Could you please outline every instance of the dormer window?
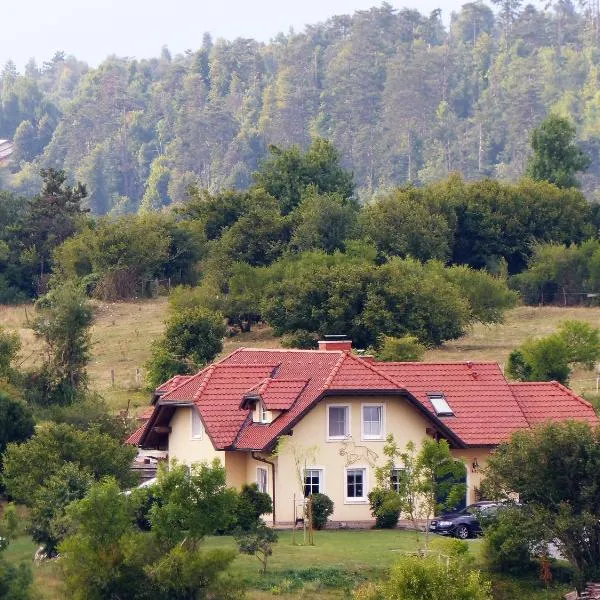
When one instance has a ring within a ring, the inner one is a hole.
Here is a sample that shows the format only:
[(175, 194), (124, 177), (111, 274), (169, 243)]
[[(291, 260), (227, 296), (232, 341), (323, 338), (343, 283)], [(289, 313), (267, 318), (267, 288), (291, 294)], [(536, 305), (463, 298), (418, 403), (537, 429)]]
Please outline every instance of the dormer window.
[(441, 417), (454, 416), (454, 412), (448, 403), (445, 396), (442, 392), (428, 392), (427, 395), (434, 409), (436, 416)]
[(263, 402), (260, 402), (259, 407), (260, 422), (262, 423), (266, 423), (270, 422), (269, 415), (269, 414)]

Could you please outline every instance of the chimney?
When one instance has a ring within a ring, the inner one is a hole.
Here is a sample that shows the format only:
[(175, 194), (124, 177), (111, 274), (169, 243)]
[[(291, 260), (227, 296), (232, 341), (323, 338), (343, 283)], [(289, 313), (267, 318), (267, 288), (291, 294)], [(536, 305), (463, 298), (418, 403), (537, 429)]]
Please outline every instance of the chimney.
[(326, 351), (350, 351), (352, 348), (352, 341), (344, 335), (326, 335), (324, 340), (319, 340), (318, 343), (319, 350)]

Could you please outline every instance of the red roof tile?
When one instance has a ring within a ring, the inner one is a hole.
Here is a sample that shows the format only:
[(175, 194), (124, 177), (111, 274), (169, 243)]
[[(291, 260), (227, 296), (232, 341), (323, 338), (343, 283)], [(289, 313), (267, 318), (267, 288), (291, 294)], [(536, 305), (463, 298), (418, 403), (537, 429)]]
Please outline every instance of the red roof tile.
[(588, 422), (594, 424), (599, 422), (592, 405), (576, 395), (569, 389), (557, 382), (539, 382), (534, 383), (511, 383), (510, 386), (518, 400), (521, 408), (531, 426), (548, 420), (557, 421), (569, 419)]
[(297, 399), (308, 383), (308, 379), (279, 379), (267, 378), (257, 386), (255, 386), (244, 395), (244, 397), (260, 397), (267, 410), (288, 410)]
[(442, 421), (466, 443), (470, 445), (493, 445), (507, 439), (513, 431), (528, 427), (528, 423), (520, 407), (498, 365), (490, 362), (466, 363), (375, 363), (374, 368), (390, 376), (405, 388), (433, 413), (435, 412), (427, 394), (433, 392), (442, 392), (454, 413), (453, 417), (441, 417)]
[(142, 436), (146, 427), (147, 421), (146, 421), (126, 439), (125, 443), (127, 444), (136, 446), (140, 444)]
[[(458, 445), (495, 445), (507, 439), (513, 431), (529, 427), (543, 411), (559, 418), (583, 418), (591, 422), (597, 422), (591, 406), (558, 384), (508, 384), (497, 363), (380, 363), (362, 359), (344, 351), (334, 350), (302, 351), (298, 350), (246, 349), (242, 348), (193, 376), (180, 379), (176, 386), (171, 379), (170, 389), (160, 398), (156, 410), (172, 403), (193, 403), (198, 407), (209, 436), (217, 449), (230, 448), (259, 450), (271, 447), (279, 435), (288, 430), (325, 394), (345, 391), (386, 393), (404, 395), (446, 435)], [(283, 411), (274, 421), (268, 424), (251, 422), (247, 404), (242, 402), (244, 398), (255, 394), (260, 396), (268, 409)], [(432, 392), (442, 392), (453, 411), (453, 416), (437, 417), (428, 396)], [(138, 435), (143, 443), (145, 435), (143, 431)]]

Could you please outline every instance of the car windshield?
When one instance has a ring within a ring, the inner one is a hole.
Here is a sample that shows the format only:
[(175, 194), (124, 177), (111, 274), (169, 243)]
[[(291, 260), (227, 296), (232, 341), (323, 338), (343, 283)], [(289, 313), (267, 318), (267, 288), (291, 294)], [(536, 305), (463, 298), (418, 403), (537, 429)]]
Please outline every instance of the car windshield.
[(462, 512), (465, 514), (475, 515), (482, 512), (486, 512), (490, 510), (494, 506), (493, 504), (487, 505), (477, 505), (476, 504), (467, 506)]

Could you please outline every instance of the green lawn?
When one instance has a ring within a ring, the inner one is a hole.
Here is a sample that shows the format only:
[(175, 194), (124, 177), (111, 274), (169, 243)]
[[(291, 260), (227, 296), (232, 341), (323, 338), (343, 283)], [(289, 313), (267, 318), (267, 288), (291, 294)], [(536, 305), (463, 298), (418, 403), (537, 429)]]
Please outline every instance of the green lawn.
[[(291, 531), (279, 531), (279, 542), (275, 545), (266, 576), (259, 574), (259, 562), (253, 556), (239, 555), (232, 566), (232, 577), (247, 584), (249, 600), (266, 600), (275, 596), (290, 600), (323, 598), (332, 600), (350, 597), (352, 589), (366, 580), (374, 580), (384, 576), (387, 569), (404, 553), (414, 552), (416, 548), (415, 534), (409, 531), (397, 530), (364, 530), (360, 531), (329, 530), (315, 533), (315, 546), (293, 545)], [(557, 600), (564, 595), (566, 589), (563, 585), (546, 591), (535, 577), (523, 581), (515, 580), (507, 576), (494, 576), (495, 600)], [(59, 562), (52, 561), (34, 567), (35, 587), (33, 598), (44, 600), (58, 600), (65, 597), (60, 587)], [(29, 538), (22, 537), (12, 542), (5, 554), (11, 562), (30, 561), (36, 548)], [(232, 537), (210, 537), (205, 540), (205, 549), (229, 548), (235, 549), (235, 543)], [(476, 563), (481, 562), (481, 540), (469, 540), (470, 550)], [(445, 539), (434, 536), (431, 547), (444, 554)], [(301, 540), (301, 531), (296, 539)]]

